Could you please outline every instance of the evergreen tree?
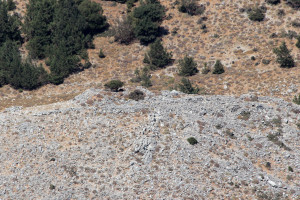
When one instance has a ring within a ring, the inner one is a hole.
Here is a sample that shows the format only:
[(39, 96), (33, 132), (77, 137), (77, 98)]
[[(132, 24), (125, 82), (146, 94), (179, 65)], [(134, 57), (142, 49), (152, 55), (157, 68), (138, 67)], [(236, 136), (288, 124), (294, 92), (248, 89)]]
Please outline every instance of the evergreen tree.
[(165, 14), (164, 7), (157, 1), (145, 1), (147, 2), (142, 2), (140, 6), (134, 9), (133, 14), (134, 20), (134, 31), (136, 36), (141, 42), (142, 43), (146, 44), (154, 41), (159, 34), (159, 26)]
[(281, 46), (279, 48), (275, 48), (273, 51), (277, 56), (277, 63), (279, 63), (281, 68), (291, 68), (295, 66), (295, 63), (293, 58), (290, 53), (290, 49), (289, 51), (288, 49), (285, 42), (283, 42)]
[(7, 40), (21, 41), (22, 39), (20, 33), (19, 26), (20, 22), (16, 16), (14, 15), (12, 16), (8, 14), (7, 6), (6, 2), (0, 1), (0, 45), (1, 45)]
[(213, 72), (211, 73), (216, 74), (221, 74), (225, 72), (224, 68), (220, 60), (217, 60), (214, 66)]
[(179, 83), (179, 87), (180, 91), (188, 94), (198, 94), (199, 90), (199, 88), (197, 87), (193, 87), (189, 79), (185, 78), (182, 78), (181, 83), (180, 85)]
[(86, 34), (90, 34), (93, 35), (100, 32), (101, 31), (108, 26), (105, 15), (104, 17), (103, 15), (103, 11), (102, 7), (98, 3), (90, 1), (91, 0), (83, 0), (78, 7), (79, 10), (82, 16), (84, 16), (87, 26), (85, 32)]
[(161, 42), (161, 40), (157, 39), (154, 43), (150, 45), (150, 50), (145, 54), (144, 63), (145, 63), (149, 64), (151, 69), (154, 70), (158, 68), (162, 68), (169, 64), (171, 62), (172, 54), (167, 52), (164, 48)]
[(24, 24), (23, 29), (29, 41), (27, 47), (30, 53), (33, 58), (39, 58), (41, 59), (47, 56), (47, 51), (51, 43), (51, 27), (50, 25), (53, 21), (54, 12), (54, 8), (56, 1), (54, 0), (30, 0), (27, 6), (27, 11)]
[(198, 72), (197, 65), (197, 64), (192, 57), (185, 56), (183, 59), (179, 60), (179, 75), (182, 76), (190, 76), (194, 75)]
[(16, 10), (16, 5), (14, 1), (12, 0), (7, 0), (6, 4), (7, 2), (7, 9), (10, 11), (14, 10), (15, 8)]
[(59, 84), (63, 83), (64, 78), (66, 78), (69, 74), (78, 70), (79, 70), (79, 64), (78, 66), (79, 59), (78, 57), (72, 54), (70, 54), (70, 50), (68, 50), (68, 48), (64, 40), (54, 46), (53, 47), (51, 55), (49, 59), (50, 68), (51, 72), (50, 77), (50, 82), (54, 84)]
[(22, 62), (19, 50), (18, 49), (18, 45), (14, 42), (9, 40), (3, 44), (3, 45), (0, 49), (0, 66), (1, 84), (9, 84), (15, 88), (30, 89), (28, 90), (34, 89), (38, 87), (47, 81), (47, 74), (42, 67), (37, 67), (33, 65), (28, 61), (24, 63)]

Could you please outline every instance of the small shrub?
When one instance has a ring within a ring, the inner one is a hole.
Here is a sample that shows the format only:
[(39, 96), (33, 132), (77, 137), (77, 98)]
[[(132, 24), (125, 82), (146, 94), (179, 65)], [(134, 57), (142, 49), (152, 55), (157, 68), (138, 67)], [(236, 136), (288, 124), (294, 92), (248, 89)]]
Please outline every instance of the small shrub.
[(236, 137), (232, 131), (228, 129), (225, 131), (226, 135), (227, 135), (232, 139), (236, 139)]
[(271, 163), (270, 162), (266, 162), (266, 166), (265, 164), (266, 168), (270, 169), (271, 167)]
[(250, 120), (249, 119), (251, 115), (252, 114), (248, 111), (242, 111), (239, 116), (239, 118), (246, 121), (246, 120)]
[(189, 94), (198, 94), (199, 90), (199, 88), (197, 87), (193, 87), (190, 81), (188, 81), (190, 80), (186, 78), (182, 78), (181, 83), (180, 85), (179, 83), (179, 90), (182, 92)]
[(104, 86), (112, 91), (117, 92), (118, 92), (120, 88), (124, 85), (124, 82), (123, 82), (119, 80), (112, 80), (110, 81), (104, 85)]
[(263, 59), (262, 62), (265, 66), (266, 65), (270, 64), (271, 61), (267, 59)]
[(299, 130), (300, 130), (300, 123), (299, 121), (296, 125)]
[(220, 60), (217, 60), (214, 66), (214, 69), (212, 73), (215, 74), (221, 74), (225, 72), (224, 68)]
[(268, 134), (267, 139), (268, 137), (268, 140), (273, 142), (273, 143), (277, 145), (281, 148), (285, 149), (285, 150), (289, 151), (292, 150), (288, 147), (282, 142), (277, 138), (279, 137), (273, 134)]
[(194, 145), (198, 143), (199, 142), (195, 139), (197, 138), (191, 137), (186, 140), (192, 145)]
[(288, 168), (288, 171), (293, 172), (295, 171), (293, 169), (290, 165)]
[(276, 5), (280, 3), (280, 0), (266, 0), (267, 3), (274, 5)]
[(248, 14), (249, 19), (252, 21), (263, 21), (265, 16), (264, 11), (260, 8), (255, 8), (251, 10)]
[(283, 9), (279, 9), (277, 12), (277, 14), (280, 18), (281, 17), (285, 15), (285, 11)]
[(202, 70), (202, 74), (207, 74), (211, 71), (210, 67), (207, 66), (207, 63), (204, 63), (204, 66)]
[(106, 57), (105, 54), (104, 54), (102, 49), (100, 49), (98, 56), (101, 58), (105, 58)]
[(56, 187), (52, 184), (51, 183), (49, 189), (52, 190), (56, 189), (54, 188)]
[(291, 68), (295, 66), (295, 63), (293, 58), (290, 53), (290, 49), (289, 51), (288, 49), (285, 42), (283, 42), (281, 46), (279, 48), (275, 48), (273, 51), (277, 56), (277, 63), (279, 63), (281, 68)]
[(187, 13), (190, 15), (199, 15), (203, 14), (205, 10), (205, 6), (201, 5), (201, 6), (197, 4), (196, 0), (181, 0), (181, 3), (178, 9), (179, 9), (180, 12)]
[(218, 130), (223, 128), (224, 127), (220, 124), (218, 124), (215, 126)]
[(300, 93), (297, 98), (297, 96), (294, 96), (293, 102), (298, 105), (300, 105)]
[(143, 100), (145, 96), (144, 92), (143, 92), (139, 90), (135, 90), (129, 94), (129, 99), (132, 99), (136, 101)]
[(247, 135), (248, 140), (251, 141), (254, 139), (255, 138), (253, 138), (249, 135)]
[(125, 44), (127, 45), (131, 43), (135, 38), (134, 30), (129, 20), (127, 19), (122, 19), (124, 20), (120, 20), (115, 24), (117, 24), (114, 29), (115, 29), (115, 33), (114, 37), (115, 41), (120, 43), (121, 44)]
[(277, 127), (281, 127), (282, 123), (281, 117), (277, 116), (279, 117), (272, 119), (272, 123)]
[(178, 65), (179, 71), (179, 75), (182, 76), (190, 76), (194, 75), (198, 72), (197, 65), (197, 64), (192, 57), (188, 57), (187, 54), (184, 58), (179, 60), (179, 67)]
[(300, 50), (300, 36), (298, 36), (297, 39), (296, 48), (297, 46)]

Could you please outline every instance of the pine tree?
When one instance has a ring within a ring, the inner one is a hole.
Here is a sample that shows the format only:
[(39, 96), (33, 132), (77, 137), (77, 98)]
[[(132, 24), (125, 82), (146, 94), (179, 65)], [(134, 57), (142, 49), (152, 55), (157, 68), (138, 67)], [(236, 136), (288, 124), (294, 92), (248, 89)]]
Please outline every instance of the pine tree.
[(7, 6), (6, 2), (0, 1), (0, 45), (2, 45), (6, 40), (10, 40), (17, 41), (21, 42), (22, 40), (20, 33), (19, 26), (20, 22), (16, 16), (12, 16), (8, 14)]
[(180, 85), (179, 83), (179, 90), (182, 92), (189, 94), (198, 94), (199, 90), (199, 88), (197, 87), (193, 87), (189, 79), (185, 78), (182, 78), (181, 83)]
[(82, 16), (84, 16), (85, 20), (87, 24), (86, 31), (85, 29), (85, 34), (89, 34), (93, 35), (100, 32), (105, 28), (108, 26), (105, 15), (104, 17), (103, 15), (103, 11), (102, 7), (98, 3), (90, 1), (91, 0), (83, 0), (78, 7), (79, 10)]
[(145, 63), (149, 64), (151, 69), (154, 70), (158, 68), (162, 68), (169, 64), (171, 62), (172, 54), (167, 52), (164, 48), (161, 42), (161, 40), (157, 39), (154, 43), (150, 45), (150, 49), (145, 55), (144, 59), (144, 63)]
[(153, 0), (151, 1), (142, 2), (140, 6), (134, 9), (133, 14), (134, 20), (134, 32), (136, 36), (141, 42), (141, 43), (146, 44), (153, 42), (159, 34), (159, 26), (165, 14), (164, 8), (159, 2), (155, 0), (154, 2)]
[(217, 60), (214, 66), (213, 72), (211, 73), (216, 74), (221, 74), (225, 72), (224, 68), (220, 60)]
[(27, 47), (30, 53), (33, 58), (38, 58), (42, 59), (47, 55), (49, 47), (51, 43), (51, 26), (50, 26), (53, 21), (54, 13), (55, 0), (30, 0), (27, 6), (27, 11), (24, 24), (23, 29), (29, 41)]
[(194, 75), (198, 72), (197, 65), (197, 64), (192, 57), (188, 57), (187, 54), (184, 58), (179, 60), (179, 67), (178, 65), (179, 71), (179, 75), (182, 76), (190, 76)]
[(279, 63), (281, 68), (291, 68), (295, 66), (295, 63), (293, 58), (290, 53), (290, 49), (289, 51), (288, 49), (285, 42), (283, 42), (281, 46), (279, 48), (275, 48), (273, 51), (277, 56), (277, 63)]

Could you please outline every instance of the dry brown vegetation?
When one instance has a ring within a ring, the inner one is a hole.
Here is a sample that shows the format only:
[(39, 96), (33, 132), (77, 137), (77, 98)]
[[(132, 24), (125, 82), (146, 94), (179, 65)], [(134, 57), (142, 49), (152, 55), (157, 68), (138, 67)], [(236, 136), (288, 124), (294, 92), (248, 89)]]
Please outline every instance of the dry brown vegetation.
[[(188, 55), (193, 56), (200, 69), (206, 61), (211, 68), (217, 59), (221, 60), (225, 68), (225, 73), (220, 75), (199, 73), (191, 78), (192, 82), (197, 84), (200, 88), (205, 88), (208, 94), (239, 95), (246, 93), (254, 93), (260, 96), (271, 96), (280, 97), (290, 101), (300, 90), (300, 54), (299, 49), (295, 46), (296, 38), (282, 37), (288, 30), (300, 33), (299, 27), (293, 27), (291, 22), (296, 19), (299, 12), (288, 6), (283, 2), (275, 6), (266, 4), (264, 0), (255, 0), (251, 1), (241, 0), (232, 1), (228, 0), (223, 1), (217, 0), (200, 0), (199, 4), (206, 4), (206, 10), (202, 16), (190, 16), (184, 13), (180, 13), (173, 1), (160, 1), (167, 9), (167, 15), (170, 19), (164, 20), (162, 26), (169, 30), (170, 34), (163, 36), (163, 42), (168, 51), (173, 51), (173, 58), (177, 59), (173, 65), (161, 70), (152, 72), (153, 91), (172, 88), (181, 80), (176, 71), (178, 59)], [(60, 86), (47, 85), (35, 91), (26, 91), (22, 93), (7, 86), (0, 88), (0, 109), (14, 105), (30, 106), (55, 102), (69, 99), (91, 87), (104, 87), (104, 83), (112, 79), (119, 79), (126, 82), (125, 89), (134, 88), (137, 84), (129, 81), (134, 75), (134, 70), (138, 67), (142, 67), (144, 54), (149, 47), (141, 46), (137, 41), (127, 46), (116, 43), (113, 37), (96, 37), (94, 41), (95, 48), (88, 51), (93, 67), (80, 73), (72, 75)], [(287, 44), (288, 48), (292, 50), (292, 54), (295, 59), (297, 67), (290, 69), (282, 69), (277, 65), (272, 49), (280, 45), (284, 40)], [(94, 0), (101, 4), (109, 22), (112, 26), (122, 17), (126, 16), (126, 5), (106, 1)], [(253, 22), (248, 19), (246, 12), (241, 12), (241, 8), (255, 7), (263, 5), (267, 7), (265, 20), (261, 22)], [(198, 20), (204, 16), (208, 19), (201, 24), (206, 24), (208, 32), (204, 33)], [(25, 13), (25, 1), (18, 0), (18, 12)], [(97, 56), (101, 47), (106, 56), (103, 60)], [(279, 17), (277, 13), (281, 9), (285, 10), (285, 15)], [(262, 59), (271, 60), (270, 64), (266, 65), (262, 63)], [(274, 38), (270, 37), (274, 32), (278, 36)], [(174, 29), (178, 29), (176, 34), (171, 34)], [(250, 59), (254, 56), (255, 60)]]

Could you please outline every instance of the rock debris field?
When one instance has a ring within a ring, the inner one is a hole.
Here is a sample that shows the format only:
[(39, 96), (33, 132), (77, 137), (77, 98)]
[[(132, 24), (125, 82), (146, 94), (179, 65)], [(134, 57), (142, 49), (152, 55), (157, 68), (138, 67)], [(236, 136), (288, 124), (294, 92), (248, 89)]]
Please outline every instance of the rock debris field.
[[(238, 97), (188, 95), (175, 91), (164, 91), (157, 95), (139, 87), (146, 95), (145, 99), (138, 101), (128, 99), (128, 91), (113, 93), (97, 89), (90, 89), (71, 100), (48, 105), (27, 108), (17, 107), (10, 107), (0, 113), (0, 199), (55, 199), (59, 200), (70, 199), (232, 199), (300, 199), (300, 106), (280, 99), (268, 97), (259, 97), (249, 94)], [(192, 145), (186, 140), (193, 136), (199, 143)]]

